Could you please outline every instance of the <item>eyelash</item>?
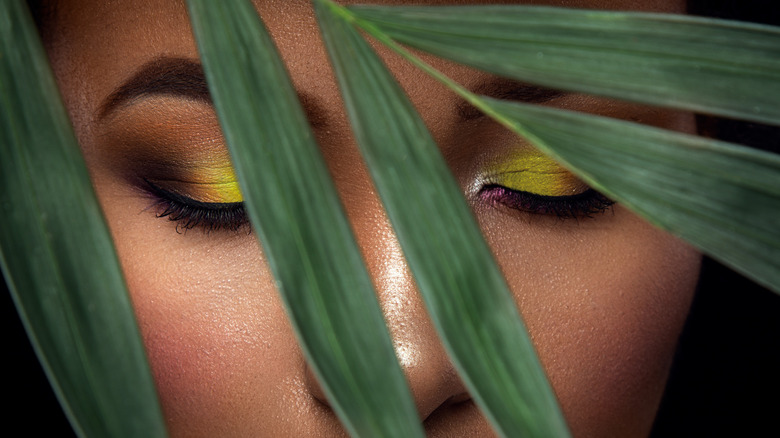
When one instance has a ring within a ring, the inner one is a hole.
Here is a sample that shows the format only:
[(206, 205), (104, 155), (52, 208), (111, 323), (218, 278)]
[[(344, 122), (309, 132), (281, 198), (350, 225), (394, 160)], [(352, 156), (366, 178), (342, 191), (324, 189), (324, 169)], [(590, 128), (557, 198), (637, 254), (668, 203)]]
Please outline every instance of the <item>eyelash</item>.
[(146, 180), (149, 190), (156, 200), (155, 205), (159, 210), (156, 217), (161, 218), (167, 217), (170, 221), (177, 222), (176, 228), (177, 232), (182, 233), (187, 230), (198, 227), (206, 231), (227, 230), (236, 231), (249, 224), (249, 220), (242, 202), (228, 203), (214, 203), (202, 202), (164, 189)]
[(604, 195), (592, 189), (579, 194), (568, 196), (548, 196), (538, 195), (527, 192), (513, 190), (503, 186), (494, 184), (487, 184), (480, 191), (480, 196), (491, 202), (496, 202), (513, 209), (534, 214), (554, 216), (564, 219), (592, 218), (595, 214), (604, 212), (615, 203)]
[[(145, 179), (151, 193), (156, 199), (156, 205), (159, 209), (158, 218), (167, 217), (170, 221), (177, 222), (176, 230), (181, 233), (189, 229), (200, 227), (207, 231), (214, 231), (224, 229), (236, 231), (250, 223), (242, 202), (230, 203), (211, 203), (203, 202), (163, 189)], [(513, 209), (534, 214), (556, 216), (561, 219), (580, 218), (592, 218), (595, 214), (602, 213), (614, 204), (612, 200), (592, 189), (576, 195), (566, 196), (545, 196), (514, 190), (495, 184), (489, 184), (480, 189), (480, 195), (492, 202), (496, 202)]]

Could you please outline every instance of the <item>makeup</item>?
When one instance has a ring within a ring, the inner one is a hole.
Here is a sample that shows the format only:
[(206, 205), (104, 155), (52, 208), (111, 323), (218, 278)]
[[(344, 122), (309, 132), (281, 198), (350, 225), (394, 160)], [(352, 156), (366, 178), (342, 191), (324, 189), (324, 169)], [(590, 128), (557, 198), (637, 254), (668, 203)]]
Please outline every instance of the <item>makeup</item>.
[(217, 157), (213, 162), (208, 160), (201, 160), (179, 164), (175, 172), (176, 178), (148, 179), (154, 185), (166, 190), (202, 203), (239, 203), (243, 201), (236, 176), (228, 157)]
[(505, 154), (487, 162), (480, 197), (491, 205), (502, 205), (512, 209), (534, 214), (554, 216), (560, 218), (571, 218), (590, 217), (594, 214), (605, 210), (614, 203), (603, 195), (597, 192), (552, 159), (531, 147), (513, 148)]
[(148, 191), (157, 199), (158, 217), (165, 217), (177, 223), (177, 231), (198, 227), (208, 230), (229, 229), (237, 230), (249, 222), (242, 203), (243, 199), (234, 171), (226, 154), (221, 154), (212, 160), (202, 159), (182, 163), (169, 173), (172, 177), (157, 179), (145, 179)]
[(121, 175), (129, 188), (133, 187), (144, 200), (143, 210), (174, 221), (177, 231), (198, 227), (207, 230), (238, 229), (249, 222), (243, 207), (243, 196), (213, 109), (207, 100), (171, 94), (167, 89), (160, 91), (159, 87), (152, 92), (142, 86), (139, 91), (115, 102), (110, 111), (102, 120), (104, 129), (101, 139), (106, 145), (100, 149), (103, 159), (114, 175)]
[(545, 155), (535, 149), (528, 147), (515, 149), (505, 156), (488, 165), (488, 169), (486, 173), (486, 180), (491, 184), (499, 185), (511, 190), (542, 196), (558, 197), (576, 195), (586, 191), (590, 188), (573, 174)]

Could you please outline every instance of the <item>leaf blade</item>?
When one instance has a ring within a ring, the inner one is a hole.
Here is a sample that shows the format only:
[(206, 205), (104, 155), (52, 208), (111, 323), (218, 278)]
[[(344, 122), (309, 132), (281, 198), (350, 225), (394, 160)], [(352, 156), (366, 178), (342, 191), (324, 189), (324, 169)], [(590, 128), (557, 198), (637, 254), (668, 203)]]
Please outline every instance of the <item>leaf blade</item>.
[(399, 87), (366, 43), (349, 24), (350, 15), (331, 3), (317, 1), (315, 10), (344, 98), (355, 135), (410, 267), (442, 341), (470, 392), (499, 433), (509, 436), (568, 436), (567, 427), (517, 311), (516, 305), (462, 194), (426, 128)]
[(165, 436), (166, 432), (156, 392), (117, 258), (76, 141), (32, 20), (22, 1), (8, 1), (0, 3), (0, 150), (2, 157), (2, 188), (0, 202), (4, 211), (4, 223), (0, 230), (0, 261), (14, 299), (37, 354), (71, 423), (78, 434), (97, 436)]
[(780, 210), (780, 156), (737, 145), (594, 115), (479, 97), (487, 108), (499, 115), (510, 128), (529, 139), (544, 152), (553, 156), (599, 190), (623, 203), (656, 225), (685, 239), (710, 255), (780, 294), (780, 222), (775, 214)]
[(397, 361), (372, 285), (330, 177), (287, 74), (272, 42), (249, 2), (218, 2), (191, 0), (188, 5), (211, 92), (239, 179), (246, 206), (308, 360), (340, 419), (354, 436), (387, 436), (402, 437), (424, 436), (411, 395)]
[(550, 87), (772, 124), (780, 124), (780, 48), (780, 28), (754, 24), (681, 15), (579, 10), (528, 6), (454, 7), (398, 7), (362, 6), (350, 8), (366, 26), (374, 26), (397, 41), (430, 53), (500, 75)]
[[(365, 30), (488, 115), (531, 141), (546, 153), (567, 164), (571, 170), (602, 191), (623, 201), (650, 221), (685, 238), (711, 255), (775, 291), (779, 291), (778, 221), (773, 217), (778, 209), (778, 192), (771, 189), (780, 187), (777, 155), (754, 150), (743, 146), (710, 140), (602, 117), (502, 101), (478, 96), (453, 81), (400, 46), (379, 28), (370, 23), (356, 20)], [(645, 141), (639, 147), (646, 152), (654, 145), (665, 148), (667, 168), (657, 166), (655, 178), (644, 189), (634, 186), (642, 195), (637, 199), (620, 191), (627, 182), (610, 183), (607, 170), (619, 175), (624, 170), (615, 166), (602, 154), (601, 169), (577, 156), (571, 157), (571, 147), (583, 145), (582, 138), (571, 126), (577, 126), (592, 135), (584, 146), (585, 151), (604, 151), (603, 144), (612, 143), (612, 153), (622, 153), (634, 170), (641, 170), (637, 163), (644, 165), (641, 154), (628, 158), (632, 151), (620, 150), (624, 139)], [(676, 200), (676, 205), (669, 211), (669, 200), (660, 199), (653, 189), (661, 182), (666, 171), (667, 180), (678, 184), (673, 190), (668, 187), (664, 195)], [(682, 163), (692, 166), (679, 174), (696, 171), (699, 177), (693, 180), (678, 180), (675, 175), (668, 175), (668, 170)], [(694, 214), (692, 206), (721, 208), (708, 215)], [(718, 171), (717, 175), (705, 175), (711, 169), (697, 165), (697, 160), (705, 160)], [(698, 198), (683, 194), (688, 192), (690, 186), (704, 191)], [(529, 131), (528, 120), (533, 120), (538, 129)], [(569, 145), (554, 135), (566, 135)], [(728, 170), (735, 162), (739, 168), (738, 172)], [(704, 151), (702, 156), (691, 155), (693, 150)], [(744, 201), (755, 197), (755, 202), (746, 206)], [(750, 226), (739, 224), (745, 218)], [(560, 152), (569, 151), (565, 158)], [(554, 119), (559, 125), (557, 134)], [(739, 215), (747, 210), (751, 214)], [(643, 207), (652, 202), (655, 206)], [(719, 199), (724, 194), (731, 196)], [(732, 230), (741, 230), (735, 235)]]

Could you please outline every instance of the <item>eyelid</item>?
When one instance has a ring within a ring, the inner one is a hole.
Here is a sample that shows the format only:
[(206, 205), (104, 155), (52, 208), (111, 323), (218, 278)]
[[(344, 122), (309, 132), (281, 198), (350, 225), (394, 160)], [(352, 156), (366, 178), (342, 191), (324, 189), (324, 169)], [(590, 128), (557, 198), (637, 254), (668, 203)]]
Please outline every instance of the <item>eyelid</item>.
[(480, 191), (481, 199), (493, 205), (499, 204), (514, 210), (544, 216), (553, 216), (560, 219), (575, 218), (591, 218), (597, 213), (605, 212), (614, 202), (597, 191), (590, 189), (578, 194), (567, 196), (542, 196), (526, 192), (516, 191), (500, 185), (485, 185)]
[(237, 181), (215, 182), (195, 182), (166, 180), (164, 179), (160, 180), (156, 179), (153, 181), (159, 186), (164, 186), (168, 192), (179, 194), (195, 201), (207, 204), (216, 204), (239, 203), (243, 202), (243, 198)]
[(526, 148), (520, 148), (512, 151), (508, 156), (500, 158), (489, 165), (485, 177), (487, 183), (506, 187), (511, 190), (549, 197), (578, 195), (588, 190), (589, 186), (569, 171), (552, 159), (534, 149)]
[(150, 187), (153, 194), (158, 195), (167, 199), (189, 205), (194, 207), (210, 209), (215, 209), (224, 208), (236, 204), (242, 204), (242, 202), (216, 202), (204, 201), (173, 191), (163, 188), (151, 181), (145, 180)]
[(198, 227), (208, 231), (223, 229), (227, 229), (235, 231), (249, 224), (248, 217), (244, 208), (243, 202), (202, 202), (184, 195), (167, 190), (158, 186), (151, 181), (145, 180), (148, 185), (149, 192), (155, 199), (155, 205), (158, 209), (157, 218), (166, 218), (177, 223), (176, 228), (177, 232)]
[(244, 201), (232, 166), (228, 163), (221, 165), (201, 165), (179, 166), (178, 171), (180, 175), (175, 178), (150, 178), (147, 182), (153, 183), (158, 187), (164, 188), (168, 191), (185, 195), (188, 198), (205, 203), (239, 203)]

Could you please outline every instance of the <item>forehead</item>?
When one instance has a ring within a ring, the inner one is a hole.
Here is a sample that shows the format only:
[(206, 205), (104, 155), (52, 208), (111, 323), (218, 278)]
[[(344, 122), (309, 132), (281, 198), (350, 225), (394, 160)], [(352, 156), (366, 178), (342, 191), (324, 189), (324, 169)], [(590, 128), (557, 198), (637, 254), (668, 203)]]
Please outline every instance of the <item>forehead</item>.
[[(54, 14), (46, 14), (51, 26), (47, 26), (47, 35), (57, 49), (69, 49), (71, 55), (76, 52), (87, 52), (93, 56), (111, 46), (111, 51), (133, 52), (163, 50), (172, 50), (176, 46), (194, 48), (184, 0), (133, 0), (111, 1), (87, 0), (64, 0), (52, 4)], [(441, 5), (510, 3), (517, 4), (657, 12), (685, 13), (686, 0), (465, 0), (421, 0), (413, 2), (393, 0), (343, 0), (338, 3), (350, 4), (365, 3), (388, 5), (418, 4)], [(254, 0), (255, 5), (280, 46), (292, 42), (285, 39), (317, 38), (318, 34), (309, 0)]]
[[(52, 63), (73, 117), (84, 118), (82, 126), (88, 125), (101, 101), (142, 65), (156, 58), (167, 57), (198, 59), (197, 50), (190, 27), (185, 4), (182, 0), (125, 0), (121, 1), (65, 0), (56, 3), (52, 26), (46, 27)], [(338, 93), (329, 71), (327, 57), (319, 40), (319, 33), (309, 0), (259, 0), (254, 3), (276, 42), (297, 87), (319, 97), (324, 105), (338, 105)], [(623, 10), (682, 13), (685, 9), (685, 0), (528, 0), (509, 3)], [(410, 94), (415, 94), (418, 87), (421, 95), (431, 94), (425, 89), (431, 86), (413, 69), (400, 62), (390, 66)], [(506, 3), (506, 1), (440, 0), (421, 1), (430, 5)], [(472, 72), (448, 66), (450, 74), (468, 81), (480, 79)], [(340, 3), (409, 4), (403, 1), (361, 1), (349, 0)]]
[[(59, 26), (71, 25), (89, 18), (108, 18), (112, 16), (123, 16), (131, 20), (140, 13), (147, 16), (156, 15), (158, 20), (168, 20), (179, 19), (185, 10), (185, 0), (134, 0), (112, 1), (88, 0), (64, 0), (50, 3), (42, 0), (31, 2), (39, 9), (47, 11), (46, 18), (54, 19)], [(447, 5), (488, 4), (519, 4), (579, 8), (594, 8), (599, 9), (681, 13), (685, 13), (687, 0), (419, 0), (412, 2), (404, 0), (337, 0), (342, 4), (357, 4), (400, 5), (419, 4), (436, 6)], [(254, 5), (266, 16), (267, 21), (283, 21), (293, 19), (302, 13), (311, 14), (311, 0), (253, 0)]]

